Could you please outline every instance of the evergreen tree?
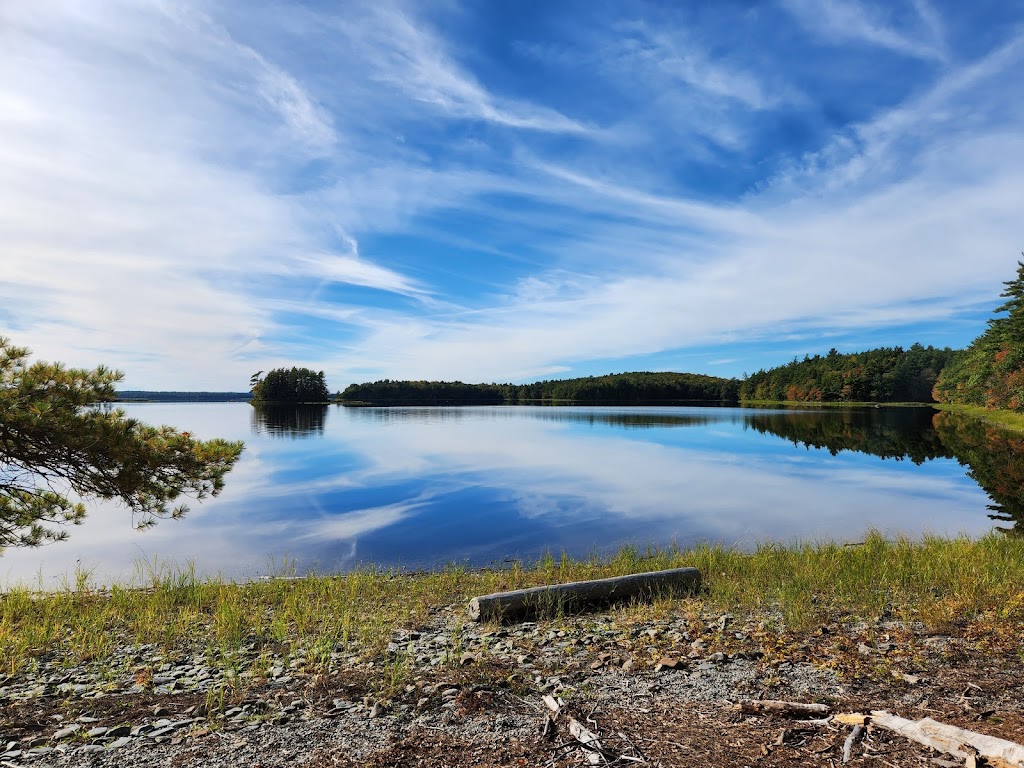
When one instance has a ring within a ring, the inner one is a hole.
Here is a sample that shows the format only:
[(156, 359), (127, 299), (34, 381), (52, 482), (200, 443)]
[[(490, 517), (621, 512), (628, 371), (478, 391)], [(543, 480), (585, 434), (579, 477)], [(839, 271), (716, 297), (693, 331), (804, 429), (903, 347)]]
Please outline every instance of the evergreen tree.
[(943, 370), (934, 388), (934, 396), (941, 402), (980, 405), (991, 408), (1001, 408), (1024, 412), (1024, 263), (1018, 262), (1017, 278), (1005, 283), (1006, 289), (999, 295), (1007, 300), (994, 311), (1006, 315), (988, 320), (988, 329)]
[(114, 399), (114, 385), (123, 375), (101, 366), (93, 370), (68, 369), (59, 364), (28, 363), (28, 350), (14, 346), (0, 336), (0, 547), (11, 545), (33, 546), (66, 538), (65, 525), (81, 523), (86, 514), (85, 500), (115, 498), (131, 510), (137, 527), (148, 527), (161, 518), (183, 516), (188, 507), (171, 505), (181, 494), (198, 498), (218, 494), (243, 447), (242, 443), (217, 440), (201, 442), (168, 426), (152, 427), (126, 417), (123, 411), (96, 404)]
[(996, 348), (1009, 344), (1019, 345), (1024, 343), (1024, 262), (1018, 261), (1018, 268), (1017, 277), (1013, 280), (1004, 282), (1006, 288), (999, 296), (1006, 299), (1008, 300), (995, 309), (996, 313), (1008, 313), (1005, 317), (992, 318), (988, 322), (989, 329), (983, 336), (986, 345), (990, 348)]

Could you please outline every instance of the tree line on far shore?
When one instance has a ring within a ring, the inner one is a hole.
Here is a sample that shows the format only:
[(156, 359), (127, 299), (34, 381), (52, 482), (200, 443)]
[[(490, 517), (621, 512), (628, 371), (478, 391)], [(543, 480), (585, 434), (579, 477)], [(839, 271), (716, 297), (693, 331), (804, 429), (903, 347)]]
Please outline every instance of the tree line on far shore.
[(942, 349), (916, 344), (905, 350), (900, 347), (882, 348), (844, 355), (833, 348), (827, 355), (808, 356), (779, 367), (760, 371), (745, 378), (740, 387), (741, 400), (752, 400), (814, 402), (933, 402), (932, 392), (940, 373), (959, 353), (947, 347)]
[(616, 405), (666, 404), (692, 402), (737, 403), (739, 395), (739, 380), (697, 374), (636, 372), (592, 377), (542, 381), (529, 384), (467, 384), (462, 382), (406, 381), (383, 380), (369, 383), (349, 385), (341, 394), (340, 402), (380, 405), (497, 405), (542, 404)]

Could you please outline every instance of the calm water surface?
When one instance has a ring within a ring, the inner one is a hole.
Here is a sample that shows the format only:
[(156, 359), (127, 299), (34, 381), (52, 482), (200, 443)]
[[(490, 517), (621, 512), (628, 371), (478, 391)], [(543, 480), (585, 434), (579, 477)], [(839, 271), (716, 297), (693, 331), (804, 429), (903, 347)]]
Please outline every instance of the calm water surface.
[(116, 505), (93, 505), (85, 525), (71, 529), (69, 541), (34, 550), (10, 549), (0, 559), (0, 577), (52, 587), (80, 567), (95, 569), (96, 580), (127, 579), (141, 563), (193, 561), (199, 572), (246, 578), (280, 570), (286, 561), (301, 572), (342, 570), (369, 563), (409, 568), (430, 567), (454, 561), (484, 566), (514, 558), (533, 560), (547, 550), (581, 555), (610, 551), (626, 543), (664, 545), (711, 541), (750, 547), (760, 542), (828, 538), (855, 542), (871, 527), (889, 534), (982, 534), (996, 525), (1009, 529), (1020, 519), (1024, 449), (1018, 438), (928, 409), (835, 409), (808, 411), (719, 408), (579, 408), (505, 407), (368, 409), (341, 408), (255, 410), (247, 404), (129, 404), (128, 414), (151, 423), (169, 423), (203, 437), (244, 438), (247, 446), (221, 497), (192, 505), (186, 520), (162, 522), (144, 533), (132, 529), (129, 512)]

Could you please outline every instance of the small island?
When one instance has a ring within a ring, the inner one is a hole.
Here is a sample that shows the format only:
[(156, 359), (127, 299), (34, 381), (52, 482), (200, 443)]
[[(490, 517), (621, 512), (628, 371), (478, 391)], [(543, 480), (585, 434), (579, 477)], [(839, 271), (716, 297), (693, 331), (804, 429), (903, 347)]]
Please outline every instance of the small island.
[(259, 371), (250, 378), (251, 394), (251, 402), (262, 404), (325, 404), (331, 402), (331, 396), (325, 381), (324, 371), (315, 372), (307, 368), (293, 367), (289, 369), (283, 368), (273, 369), (264, 376), (263, 371)]

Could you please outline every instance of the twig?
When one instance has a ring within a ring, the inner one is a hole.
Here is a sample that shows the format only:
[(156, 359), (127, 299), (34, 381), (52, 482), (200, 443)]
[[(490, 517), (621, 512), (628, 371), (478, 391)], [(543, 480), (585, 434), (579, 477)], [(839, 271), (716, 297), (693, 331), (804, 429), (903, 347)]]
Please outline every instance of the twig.
[(860, 736), (864, 729), (864, 725), (856, 725), (844, 742), (842, 757), (842, 763), (845, 764), (849, 762), (851, 758), (852, 747), (855, 740)]
[(638, 755), (646, 760), (646, 757), (643, 752), (626, 734), (621, 731), (616, 731), (617, 735), (625, 741)]

